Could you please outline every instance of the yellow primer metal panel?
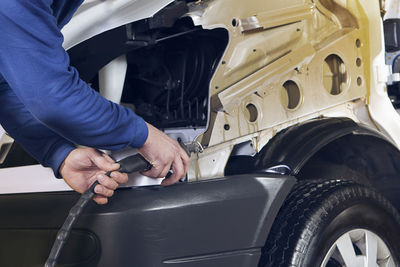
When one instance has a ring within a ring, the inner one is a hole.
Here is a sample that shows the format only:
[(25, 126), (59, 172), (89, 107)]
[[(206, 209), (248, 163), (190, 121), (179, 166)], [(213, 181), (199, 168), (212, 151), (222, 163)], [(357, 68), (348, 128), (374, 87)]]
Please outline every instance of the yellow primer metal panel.
[[(366, 123), (388, 134), (400, 145), (400, 122), (386, 94), (385, 87), (385, 73), (382, 73), (383, 45), (381, 15), (379, 2), (367, 0), (255, 0), (249, 1), (231, 0), (197, 1), (192, 7), (196, 11), (191, 14), (196, 24), (208, 29), (223, 27), (229, 32), (229, 43), (210, 84), (210, 120), (206, 132), (197, 139), (206, 147), (204, 155), (198, 155), (198, 164), (213, 165), (212, 159), (214, 154), (228, 159), (229, 153), (235, 144), (248, 140), (252, 141), (256, 150), (261, 149), (278, 131), (302, 121), (320, 116), (342, 116)], [(224, 162), (219, 166), (213, 166), (209, 172), (192, 174), (199, 179), (206, 177), (215, 177), (222, 174)], [(391, 125), (390, 120), (399, 121), (396, 126)], [(391, 114), (389, 118), (385, 118), (386, 114)]]

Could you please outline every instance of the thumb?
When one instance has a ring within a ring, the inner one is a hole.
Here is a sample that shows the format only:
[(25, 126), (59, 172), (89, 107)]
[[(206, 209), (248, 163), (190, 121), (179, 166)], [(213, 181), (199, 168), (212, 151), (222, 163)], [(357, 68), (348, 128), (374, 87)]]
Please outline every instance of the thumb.
[(91, 159), (94, 164), (100, 169), (104, 171), (114, 171), (119, 169), (120, 165), (121, 164), (113, 162), (107, 159), (100, 154), (96, 155), (93, 155)]

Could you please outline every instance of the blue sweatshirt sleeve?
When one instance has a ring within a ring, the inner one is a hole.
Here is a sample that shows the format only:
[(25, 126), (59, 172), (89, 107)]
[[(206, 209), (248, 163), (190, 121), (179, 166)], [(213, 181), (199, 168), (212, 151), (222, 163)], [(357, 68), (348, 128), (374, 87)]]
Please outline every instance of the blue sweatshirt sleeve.
[(59, 136), (34, 118), (31, 113), (27, 110), (17, 97), (9, 86), (0, 75), (0, 123), (4, 128), (18, 143), (22, 145), (24, 149), (40, 162), (43, 166), (52, 168), (56, 177), (60, 177), (58, 170), (61, 164), (65, 158), (75, 147), (72, 143)]
[(63, 38), (51, 9), (52, 0), (0, 0), (0, 31), (1, 35), (0, 48), (0, 72), (27, 110), (39, 121), (61, 136), (73, 143), (103, 149), (114, 150), (123, 148), (127, 146), (139, 147), (143, 145), (147, 138), (148, 130), (144, 120), (126, 108), (106, 100), (80, 79), (77, 70), (69, 65), (69, 58), (62, 46)]

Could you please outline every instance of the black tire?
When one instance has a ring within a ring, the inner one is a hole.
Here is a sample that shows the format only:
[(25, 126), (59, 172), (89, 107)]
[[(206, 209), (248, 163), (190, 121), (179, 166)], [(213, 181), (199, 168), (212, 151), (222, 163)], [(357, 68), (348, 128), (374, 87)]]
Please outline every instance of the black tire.
[(263, 249), (259, 267), (287, 267), (291, 266), (302, 267), (320, 266), (329, 249), (341, 235), (353, 229), (365, 229), (374, 233), (383, 240), (394, 258), (395, 266), (400, 266), (400, 217), (396, 209), (382, 196), (369, 188), (350, 181), (333, 180), (322, 182), (302, 182), (297, 185), (288, 197), (284, 205), (279, 212), (270, 232), (269, 236)]

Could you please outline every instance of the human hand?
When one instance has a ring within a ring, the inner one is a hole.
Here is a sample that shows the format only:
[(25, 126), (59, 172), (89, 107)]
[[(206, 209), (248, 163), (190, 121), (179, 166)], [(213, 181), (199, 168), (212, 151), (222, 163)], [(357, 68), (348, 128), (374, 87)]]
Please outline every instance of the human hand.
[[(116, 163), (107, 155), (93, 148), (77, 148), (72, 151), (65, 159), (59, 169), (61, 175), (65, 181), (71, 188), (80, 193), (84, 192), (97, 180), (100, 184), (95, 187), (95, 192), (96, 194), (93, 199), (97, 204), (105, 204), (109, 201), (107, 198), (112, 196), (119, 184), (126, 183), (128, 180), (128, 175), (115, 171), (119, 169), (120, 165)], [(109, 177), (104, 174), (109, 171), (113, 171)]]
[(153, 166), (150, 170), (142, 173), (143, 175), (155, 178), (165, 177), (172, 166), (173, 174), (168, 179), (164, 179), (161, 184), (165, 186), (173, 184), (184, 177), (189, 167), (189, 157), (185, 151), (181, 147), (178, 142), (168, 136), (151, 125), (147, 123), (149, 135), (144, 145), (138, 149), (142, 156)]

